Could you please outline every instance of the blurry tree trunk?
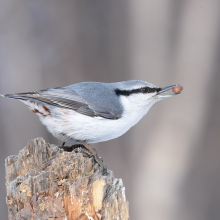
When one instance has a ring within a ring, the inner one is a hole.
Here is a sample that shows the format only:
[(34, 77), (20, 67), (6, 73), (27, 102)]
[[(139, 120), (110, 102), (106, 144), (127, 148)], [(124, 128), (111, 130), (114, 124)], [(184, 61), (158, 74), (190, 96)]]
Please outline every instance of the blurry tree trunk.
[(32, 220), (36, 219), (59, 220), (69, 219), (73, 220), (77, 219), (84, 220), (97, 220), (101, 219), (110, 220), (118, 219), (123, 220), (128, 220), (128, 203), (125, 197), (125, 190), (121, 179), (114, 179), (113, 172), (108, 170), (104, 175), (98, 165), (94, 160), (81, 152), (67, 152), (53, 145), (48, 144), (41, 138), (37, 138), (28, 142), (28, 146), (21, 150), (17, 156), (10, 156), (5, 160), (6, 172), (6, 180), (8, 213), (9, 220), (28, 219)]

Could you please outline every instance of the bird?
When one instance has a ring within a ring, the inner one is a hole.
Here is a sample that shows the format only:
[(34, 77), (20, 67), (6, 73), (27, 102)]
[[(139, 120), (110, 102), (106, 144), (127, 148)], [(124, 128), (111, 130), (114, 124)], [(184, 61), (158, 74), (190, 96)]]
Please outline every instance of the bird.
[[(165, 98), (180, 94), (183, 88), (182, 86), (178, 84), (164, 87), (162, 88), (142, 80), (130, 80), (128, 81), (116, 82), (112, 83), (94, 82), (82, 82), (63, 87), (58, 87), (45, 89), (32, 92), (28, 92), (11, 94), (2, 94), (3, 97), (15, 99), (19, 100), (28, 106), (30, 110), (38, 115), (40, 120), (47, 128), (49, 132), (64, 143), (69, 143), (73, 145), (81, 143), (88, 144), (102, 142), (117, 138), (125, 133), (143, 117), (155, 103)], [(170, 94), (167, 92), (171, 90)]]

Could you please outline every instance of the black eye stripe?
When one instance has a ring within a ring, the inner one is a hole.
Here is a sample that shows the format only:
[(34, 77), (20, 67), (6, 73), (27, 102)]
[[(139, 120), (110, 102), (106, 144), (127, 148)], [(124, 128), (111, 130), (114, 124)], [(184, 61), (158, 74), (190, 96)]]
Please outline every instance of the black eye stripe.
[(116, 89), (115, 92), (117, 96), (124, 95), (124, 96), (128, 96), (132, 94), (139, 93), (152, 93), (161, 91), (161, 88), (155, 88), (147, 87), (143, 87), (141, 88), (130, 90), (124, 90)]

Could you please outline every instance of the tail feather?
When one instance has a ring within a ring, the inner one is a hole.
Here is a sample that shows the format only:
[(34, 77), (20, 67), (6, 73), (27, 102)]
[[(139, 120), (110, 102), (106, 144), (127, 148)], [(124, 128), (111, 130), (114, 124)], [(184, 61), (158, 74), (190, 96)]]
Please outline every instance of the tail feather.
[(1, 96), (8, 98), (14, 98), (14, 94), (1, 94)]
[(2, 97), (11, 98), (16, 99), (27, 100), (27, 97), (23, 97), (18, 94), (0, 94)]

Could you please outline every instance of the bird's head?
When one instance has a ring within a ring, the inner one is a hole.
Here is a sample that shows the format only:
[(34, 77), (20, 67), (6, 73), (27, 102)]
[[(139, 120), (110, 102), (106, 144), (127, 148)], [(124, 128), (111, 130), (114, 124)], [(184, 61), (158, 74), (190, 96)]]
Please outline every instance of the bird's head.
[(116, 89), (115, 90), (116, 95), (120, 97), (123, 107), (128, 109), (132, 108), (138, 110), (142, 110), (146, 113), (154, 103), (161, 100), (165, 98), (174, 96), (178, 94), (182, 91), (183, 87), (179, 85), (174, 85), (163, 87), (158, 87), (154, 85), (144, 81), (136, 80), (133, 80), (129, 81), (119, 82)]

